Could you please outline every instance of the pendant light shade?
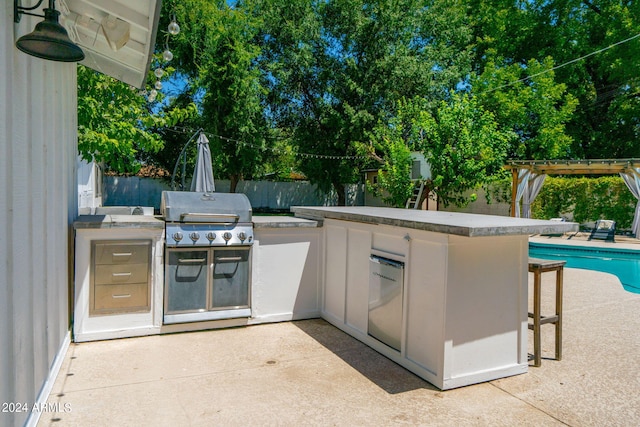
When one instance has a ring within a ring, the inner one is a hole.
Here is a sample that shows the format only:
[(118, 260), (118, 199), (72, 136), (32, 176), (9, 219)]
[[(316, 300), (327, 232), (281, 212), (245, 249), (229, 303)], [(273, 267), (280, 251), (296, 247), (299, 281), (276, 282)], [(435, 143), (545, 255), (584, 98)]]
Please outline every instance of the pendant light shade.
[(15, 46), (20, 50), (30, 55), (40, 58), (54, 61), (65, 62), (75, 62), (82, 61), (85, 57), (84, 53), (81, 48), (71, 41), (65, 28), (59, 24), (59, 19), (60, 12), (54, 9), (53, 1), (50, 1), (50, 8), (44, 8), (44, 20), (36, 25), (34, 31), (18, 39)]

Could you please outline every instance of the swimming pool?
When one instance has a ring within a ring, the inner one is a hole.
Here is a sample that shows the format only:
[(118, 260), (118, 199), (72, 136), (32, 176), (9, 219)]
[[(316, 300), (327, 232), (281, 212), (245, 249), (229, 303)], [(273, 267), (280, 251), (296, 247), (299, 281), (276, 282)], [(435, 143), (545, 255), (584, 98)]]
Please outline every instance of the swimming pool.
[(603, 248), (532, 243), (529, 242), (529, 256), (543, 259), (566, 260), (566, 267), (600, 271), (617, 275), (627, 292), (640, 293), (640, 251), (618, 248)]

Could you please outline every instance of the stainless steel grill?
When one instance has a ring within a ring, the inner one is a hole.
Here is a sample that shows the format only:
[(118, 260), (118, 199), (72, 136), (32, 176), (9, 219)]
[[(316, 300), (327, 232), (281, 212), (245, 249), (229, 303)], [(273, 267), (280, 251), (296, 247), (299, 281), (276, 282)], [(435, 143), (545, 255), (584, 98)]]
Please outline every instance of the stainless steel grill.
[(166, 224), (166, 247), (222, 246), (239, 245), (251, 245), (253, 241), (252, 209), (249, 201), (245, 194), (227, 193), (209, 193), (166, 191), (162, 193), (161, 212)]
[(248, 198), (243, 194), (183, 192), (167, 191), (162, 193), (161, 210), (166, 226), (164, 324), (246, 317), (251, 317), (250, 293), (251, 249), (253, 242), (252, 210)]

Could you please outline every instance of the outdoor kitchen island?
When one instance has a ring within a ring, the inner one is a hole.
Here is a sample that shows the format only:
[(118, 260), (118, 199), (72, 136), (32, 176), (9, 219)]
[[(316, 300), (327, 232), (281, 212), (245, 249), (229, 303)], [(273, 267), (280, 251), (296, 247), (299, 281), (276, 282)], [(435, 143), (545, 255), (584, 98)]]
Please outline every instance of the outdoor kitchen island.
[(324, 272), (321, 317), (441, 389), (449, 389), (527, 372), (528, 238), (530, 234), (577, 231), (578, 224), (495, 216), (373, 207), (292, 207), (297, 217), (324, 221)]
[[(78, 342), (207, 329), (213, 329), (319, 317), (318, 296), (320, 292), (322, 241), (321, 222), (285, 216), (257, 216), (253, 218), (252, 244), (250, 251), (250, 313), (242, 313), (215, 320), (196, 320), (169, 324), (162, 319), (166, 312), (165, 271), (167, 256), (175, 248), (166, 248), (165, 221), (157, 215), (107, 215), (82, 215), (74, 222), (75, 240), (75, 261), (73, 339)], [(222, 253), (227, 257), (232, 246), (224, 245)], [(188, 240), (191, 232), (184, 232)]]

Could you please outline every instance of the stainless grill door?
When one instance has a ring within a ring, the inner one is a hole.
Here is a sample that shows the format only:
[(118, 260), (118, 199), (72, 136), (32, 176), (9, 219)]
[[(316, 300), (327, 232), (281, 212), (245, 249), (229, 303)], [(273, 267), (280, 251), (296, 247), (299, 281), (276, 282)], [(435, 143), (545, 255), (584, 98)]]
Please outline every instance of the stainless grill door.
[(370, 255), (370, 264), (369, 297), (368, 322), (368, 334), (387, 345), (399, 351), (401, 346), (402, 311), (404, 269), (404, 263), (375, 255)]
[(212, 292), (211, 309), (223, 309), (244, 308), (249, 307), (249, 249), (214, 249), (213, 282)]
[(208, 265), (208, 250), (191, 250), (187, 251), (179, 250), (171, 250), (167, 251), (168, 261), (166, 269), (167, 279), (167, 289), (165, 299), (165, 313), (176, 313), (190, 311), (206, 310), (207, 294), (207, 288), (209, 272)]
[(250, 296), (250, 246), (230, 248), (202, 248), (198, 249), (174, 248), (166, 248), (165, 285), (165, 297), (163, 322), (168, 324), (251, 317)]

